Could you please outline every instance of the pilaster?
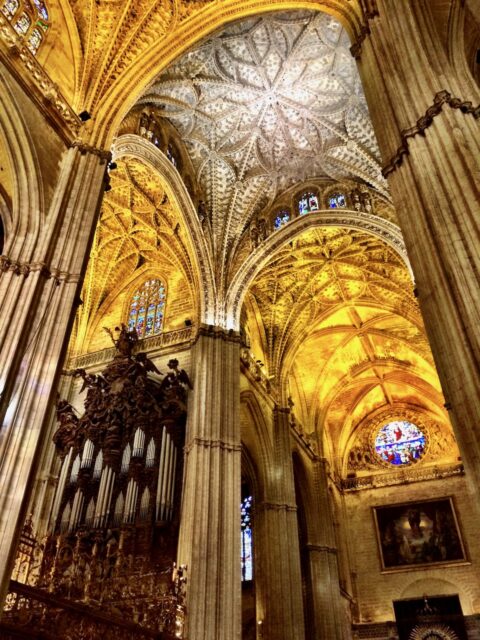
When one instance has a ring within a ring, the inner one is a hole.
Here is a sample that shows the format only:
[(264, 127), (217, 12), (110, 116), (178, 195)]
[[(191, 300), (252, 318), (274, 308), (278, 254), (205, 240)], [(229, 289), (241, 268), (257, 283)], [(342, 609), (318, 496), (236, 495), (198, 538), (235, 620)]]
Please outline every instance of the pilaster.
[(192, 391), (189, 398), (185, 448), (185, 469), (178, 557), (178, 563), (187, 565), (187, 639), (192, 640), (239, 640), (241, 633), (240, 517), (241, 485), (240, 471), (241, 467), (239, 362), (240, 338), (238, 334), (215, 327), (201, 327), (192, 351)]
[(50, 209), (36, 242), (35, 256), (27, 263), (11, 261), (8, 256), (2, 256), (0, 279), (0, 350), (1, 392), (0, 415), (2, 422), (0, 433), (0, 601), (8, 584), (19, 533), (27, 507), (29, 495), (40, 453), (46, 422), (69, 333), (101, 201), (107, 154), (98, 150), (94, 153), (82, 148), (69, 148), (61, 161), (61, 170)]
[(410, 0), (400, 3), (377, 0), (375, 14), (369, 21), (368, 32), (356, 54), (372, 119), (384, 161), (384, 174), (388, 180), (414, 274), (420, 306), (452, 422), (469, 475), (476, 487), (480, 486), (480, 438), (478, 418), (480, 414), (480, 218), (480, 143), (479, 116), (480, 92), (453, 67), (435, 27), (427, 0)]

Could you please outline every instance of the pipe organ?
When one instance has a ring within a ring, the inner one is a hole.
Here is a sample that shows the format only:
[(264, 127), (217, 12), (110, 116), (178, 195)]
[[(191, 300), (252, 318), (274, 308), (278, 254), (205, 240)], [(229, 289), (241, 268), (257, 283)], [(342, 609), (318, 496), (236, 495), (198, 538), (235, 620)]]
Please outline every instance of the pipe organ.
[(170, 360), (168, 373), (163, 377), (144, 353), (132, 354), (137, 335), (123, 327), (115, 344), (117, 351), (113, 360), (101, 374), (93, 375), (80, 368), (70, 374), (83, 380), (82, 392), (86, 391), (84, 415), (79, 416), (65, 399), (57, 403), (58, 428), (54, 436), (56, 451), (61, 460), (57, 489), (51, 512), (51, 533), (45, 547), (39, 584), (54, 584), (57, 595), (89, 603), (101, 603), (102, 611), (125, 609), (131, 619), (157, 631), (161, 629), (162, 614), (159, 594), (168, 591), (169, 573), (176, 556), (183, 463), (183, 450), (187, 394), (190, 384), (187, 374), (178, 368), (178, 360)]

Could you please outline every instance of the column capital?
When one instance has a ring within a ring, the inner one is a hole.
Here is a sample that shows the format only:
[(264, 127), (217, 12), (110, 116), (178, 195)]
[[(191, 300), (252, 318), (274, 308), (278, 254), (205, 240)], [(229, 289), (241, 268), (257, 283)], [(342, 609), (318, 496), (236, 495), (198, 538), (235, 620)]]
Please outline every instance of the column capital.
[(198, 329), (197, 334), (193, 342), (193, 344), (198, 341), (200, 337), (205, 337), (222, 340), (226, 342), (240, 344), (241, 340), (240, 333), (232, 329), (227, 329), (218, 326), (201, 324)]
[(49, 267), (45, 262), (30, 262), (32, 263), (23, 262), (12, 259), (5, 255), (0, 255), (0, 272), (5, 273), (9, 271), (13, 272), (16, 276), (23, 276), (26, 278), (32, 273), (37, 273), (42, 277), (48, 280), (52, 278), (58, 286), (64, 281), (73, 282), (78, 282), (80, 278), (80, 273), (70, 273), (54, 267)]
[(241, 452), (242, 448), (241, 444), (232, 443), (221, 439), (210, 439), (206, 438), (194, 437), (184, 446), (184, 451), (186, 455), (195, 447), (202, 447), (208, 449), (220, 449), (224, 451), (234, 451)]
[(79, 149), (79, 150), (82, 155), (91, 154), (99, 157), (102, 162), (102, 164), (111, 160), (112, 156), (111, 151), (102, 148), (98, 148), (91, 145), (85, 143), (80, 140), (76, 140), (71, 143), (70, 147)]

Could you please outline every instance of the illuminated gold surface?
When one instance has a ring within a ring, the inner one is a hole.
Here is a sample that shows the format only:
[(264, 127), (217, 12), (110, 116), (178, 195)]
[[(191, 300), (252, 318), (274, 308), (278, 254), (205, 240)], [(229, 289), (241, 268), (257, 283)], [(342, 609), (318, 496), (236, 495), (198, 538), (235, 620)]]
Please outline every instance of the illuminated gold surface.
[(77, 321), (76, 354), (82, 350), (93, 350), (110, 345), (108, 337), (100, 331), (102, 326), (112, 326), (126, 320), (128, 312), (128, 300), (137, 286), (150, 277), (161, 277), (167, 286), (166, 330), (181, 327), (185, 318), (192, 315), (194, 307), (192, 291), (195, 285), (188, 256), (188, 246), (175, 200), (161, 176), (138, 159), (128, 158), (117, 161), (117, 167), (110, 175), (112, 189), (106, 193), (103, 201), (100, 221), (95, 238), (82, 295), (83, 303)]
[(307, 432), (317, 431), (327, 433), (334, 454), (341, 452), (354, 426), (366, 416), (381, 408), (400, 404), (417, 405), (443, 416), (443, 399), (408, 272), (398, 255), (381, 240), (360, 232), (337, 228), (320, 228), (306, 233), (273, 258), (251, 285), (245, 304), (246, 324), (253, 354), (264, 363), (266, 373), (279, 380), (295, 403), (295, 415)]

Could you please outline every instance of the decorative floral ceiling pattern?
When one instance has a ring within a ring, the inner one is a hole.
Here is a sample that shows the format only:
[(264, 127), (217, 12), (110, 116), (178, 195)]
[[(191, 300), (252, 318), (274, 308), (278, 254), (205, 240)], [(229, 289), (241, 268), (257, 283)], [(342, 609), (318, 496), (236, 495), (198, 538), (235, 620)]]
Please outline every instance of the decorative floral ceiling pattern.
[(348, 36), (339, 23), (328, 14), (296, 11), (249, 19), (231, 25), (184, 56), (162, 73), (141, 99), (140, 103), (154, 105), (173, 123), (187, 147), (194, 165), (198, 182), (204, 187), (214, 233), (215, 252), (221, 264), (228, 258), (247, 222), (257, 212), (270, 204), (281, 191), (308, 177), (326, 176), (336, 180), (347, 178), (368, 183), (385, 194), (388, 188), (381, 174), (380, 158), (355, 62), (350, 53)]

